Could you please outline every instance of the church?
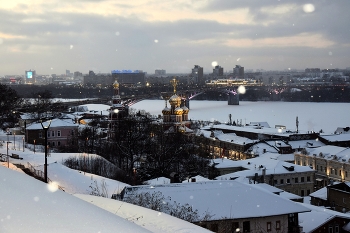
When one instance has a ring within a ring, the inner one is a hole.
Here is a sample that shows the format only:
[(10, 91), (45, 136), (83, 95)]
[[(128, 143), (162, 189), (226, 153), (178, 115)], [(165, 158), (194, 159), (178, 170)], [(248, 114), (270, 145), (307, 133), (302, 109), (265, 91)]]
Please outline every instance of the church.
[[(163, 117), (163, 122), (164, 128), (170, 132), (177, 132), (188, 133), (193, 131), (190, 128), (190, 122), (188, 119), (189, 108), (187, 108), (185, 102), (187, 101), (176, 94), (176, 88), (178, 81), (179, 80), (173, 79), (172, 78), (171, 83), (174, 89), (173, 94), (169, 99), (169, 100), (165, 102), (165, 107), (162, 111)], [(168, 107), (168, 101), (170, 105), (170, 107)]]

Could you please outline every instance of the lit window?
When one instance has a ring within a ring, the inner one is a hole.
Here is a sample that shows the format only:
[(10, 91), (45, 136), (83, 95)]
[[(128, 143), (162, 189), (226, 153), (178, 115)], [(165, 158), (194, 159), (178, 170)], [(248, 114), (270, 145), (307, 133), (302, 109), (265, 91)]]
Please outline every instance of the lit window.
[(268, 232), (271, 231), (271, 222), (267, 222), (267, 230)]

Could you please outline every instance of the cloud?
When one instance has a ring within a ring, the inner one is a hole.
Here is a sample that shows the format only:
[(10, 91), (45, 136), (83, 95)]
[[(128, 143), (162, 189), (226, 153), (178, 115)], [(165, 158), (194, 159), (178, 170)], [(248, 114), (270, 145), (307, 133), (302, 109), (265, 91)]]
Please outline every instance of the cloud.
[[(305, 1), (245, 0), (204, 0), (200, 1), (194, 0), (165, 1), (155, 0), (124, 1), (108, 0), (95, 1), (91, 0), (37, 0), (29, 2), (24, 0), (12, 0), (0, 5), (0, 41), (0, 53), (8, 58), (2, 63), (1, 72), (20, 73), (25, 69), (37, 67), (40, 73), (51, 73), (51, 67), (55, 67), (55, 71), (68, 69), (86, 72), (93, 67), (105, 72), (119, 68), (141, 69), (152, 72), (155, 67), (176, 71), (189, 72), (194, 64), (202, 65), (208, 70), (212, 69), (210, 63), (214, 60), (230, 69), (238, 62), (248, 69), (259, 68), (263, 65), (277, 69), (282, 65), (301, 68), (313, 65), (322, 69), (321, 65), (348, 66), (345, 61), (349, 60), (350, 49), (349, 45), (350, 31), (347, 24), (350, 20), (350, 14), (346, 13), (350, 6), (350, 1), (340, 0), (336, 2), (311, 0), (307, 3), (315, 6), (312, 12), (304, 12)], [(332, 56), (327, 55), (332, 50)]]

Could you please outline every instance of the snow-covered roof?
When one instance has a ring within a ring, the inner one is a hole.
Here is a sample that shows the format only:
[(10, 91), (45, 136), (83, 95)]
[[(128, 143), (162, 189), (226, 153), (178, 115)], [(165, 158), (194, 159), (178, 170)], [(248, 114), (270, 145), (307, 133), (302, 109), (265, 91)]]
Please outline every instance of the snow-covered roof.
[[(214, 130), (213, 132), (215, 139), (222, 141), (229, 142), (240, 145), (243, 145), (255, 142), (256, 141), (247, 138), (238, 136), (234, 133), (224, 133), (220, 130)], [(211, 138), (211, 131), (201, 130), (199, 130), (197, 134), (198, 135), (202, 135), (207, 138)]]
[(304, 203), (300, 205), (302, 205), (307, 208), (311, 210), (311, 212), (307, 212), (301, 213), (299, 215), (299, 225), (303, 227), (303, 232), (311, 232), (317, 228), (321, 226), (330, 220), (335, 217), (341, 217), (346, 218), (350, 220), (350, 215), (331, 210), (324, 207), (320, 207)]
[(233, 219), (263, 217), (305, 212), (310, 210), (295, 202), (289, 200), (267, 191), (257, 188), (253, 185), (246, 184), (233, 180), (229, 181), (213, 181), (186, 183), (175, 183), (167, 185), (148, 186), (136, 186), (130, 187), (133, 191), (126, 190), (125, 195), (132, 195), (139, 193), (150, 192), (148, 193), (161, 192), (166, 197), (171, 197), (171, 201), (184, 205), (188, 204), (198, 211), (198, 214), (202, 216), (207, 213), (213, 216), (209, 220)]
[(251, 183), (251, 185), (253, 185), (258, 188), (265, 190), (278, 195), (287, 199), (292, 200), (297, 199), (301, 199), (302, 197), (292, 193), (287, 192), (283, 190), (270, 185), (265, 183), (255, 183), (257, 184)]
[(330, 142), (337, 142), (350, 141), (350, 133), (342, 133), (340, 134), (323, 135), (320, 136), (320, 137)]
[[(331, 186), (329, 185), (328, 185), (308, 195), (311, 197), (312, 197), (324, 200), (326, 201), (327, 199), (327, 186)], [(339, 184), (341, 182), (334, 182), (333, 185), (335, 184)], [(350, 182), (346, 182), (347, 186), (348, 184), (349, 186)]]
[(183, 181), (183, 183), (196, 182), (208, 181), (210, 180), (206, 178), (199, 175), (196, 176), (192, 177), (191, 177)]
[(295, 134), (285, 129), (265, 128), (266, 127), (256, 126), (246, 126), (248, 127), (242, 126), (235, 126), (223, 124), (217, 124), (219, 125), (206, 126), (201, 129), (206, 130), (223, 130), (241, 131), (259, 134), (266, 134), (273, 135), (277, 135), (281, 137), (289, 137), (289, 135), (293, 134)]
[(324, 159), (331, 160), (336, 160), (340, 162), (348, 162), (350, 158), (350, 148), (341, 147), (329, 145), (325, 146), (311, 149), (307, 149), (309, 156), (314, 156), (312, 155), (318, 156), (322, 155), (323, 160)]
[(43, 121), (41, 126), (41, 123), (36, 123), (32, 124), (25, 129), (30, 130), (35, 130), (42, 129), (42, 124), (45, 128), (46, 127), (50, 125), (50, 128), (61, 127), (78, 127), (78, 125), (73, 122), (72, 119), (52, 119), (54, 120), (44, 122)]
[(143, 183), (147, 185), (153, 185), (166, 184), (170, 184), (170, 179), (165, 177), (159, 177), (154, 179), (148, 180), (144, 182)]
[[(266, 175), (275, 174), (290, 174), (302, 172), (316, 172), (308, 166), (302, 166), (278, 160), (267, 158), (257, 157), (251, 159), (234, 161), (230, 162), (225, 161), (225, 163), (219, 161), (223, 159), (215, 159), (215, 163), (219, 163), (215, 166), (218, 168), (241, 167), (249, 170), (247, 170), (234, 172), (234, 173), (227, 174), (216, 177), (217, 180), (227, 180), (234, 177), (238, 177), (242, 176), (245, 177), (249, 176), (253, 176), (257, 173), (262, 176), (263, 169), (266, 169), (265, 172)], [(293, 170), (289, 170), (287, 169), (293, 166)]]
[(124, 202), (95, 196), (78, 194), (74, 196), (93, 204), (110, 212), (122, 218), (127, 219), (132, 222), (152, 232), (157, 233), (172, 233), (176, 232), (181, 233), (210, 233), (211, 231), (181, 219), (171, 216), (167, 214), (156, 211)]
[(318, 147), (326, 145), (325, 144), (319, 140), (299, 140), (297, 141), (289, 141), (288, 144), (291, 145), (292, 149), (305, 148), (313, 148)]

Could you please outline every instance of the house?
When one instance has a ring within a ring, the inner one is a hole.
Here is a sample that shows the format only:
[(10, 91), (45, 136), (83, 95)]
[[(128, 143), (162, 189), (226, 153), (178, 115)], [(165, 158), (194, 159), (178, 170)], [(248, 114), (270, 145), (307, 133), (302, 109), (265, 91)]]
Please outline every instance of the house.
[(310, 211), (309, 209), (297, 203), (275, 194), (257, 187), (233, 180), (218, 181), (191, 182), (159, 185), (145, 185), (126, 187), (122, 191), (120, 196), (123, 201), (129, 202), (139, 196), (150, 195), (159, 193), (165, 198), (159, 202), (168, 205), (175, 204), (185, 206), (187, 205), (198, 214), (198, 218), (193, 218), (192, 222), (212, 231), (221, 233), (232, 232), (300, 232), (298, 221), (298, 214)]
[(316, 171), (316, 189), (321, 188), (331, 183), (331, 181), (350, 181), (350, 149), (348, 148), (330, 145), (314, 148), (304, 148), (306, 149), (295, 153), (295, 164), (303, 166), (309, 166), (313, 167)]
[[(249, 182), (254, 183), (266, 183), (288, 192), (304, 197), (314, 191), (315, 172), (312, 168), (305, 166), (301, 166), (278, 160), (262, 157), (252, 158), (252, 159), (237, 161), (230, 161), (222, 159), (218, 159), (214, 160), (216, 169), (217, 168), (220, 172), (227, 173), (214, 178), (218, 180), (225, 180), (236, 179), (240, 177), (249, 179)], [(230, 169), (232, 172), (227, 174)]]
[(26, 132), (26, 142), (32, 144), (40, 145), (44, 145), (45, 141), (45, 135), (43, 127), (49, 127), (47, 134), (47, 142), (50, 147), (55, 147), (64, 146), (70, 143), (74, 143), (71, 140), (73, 136), (77, 134), (78, 124), (75, 124), (72, 119), (53, 119), (53, 120), (40, 123), (35, 123), (27, 127)]
[(322, 233), (326, 232), (341, 233), (350, 232), (350, 214), (341, 213), (328, 209), (324, 207), (315, 206), (308, 204), (304, 204), (302, 205), (311, 210), (310, 212), (299, 213), (299, 223), (302, 227), (304, 233)]

